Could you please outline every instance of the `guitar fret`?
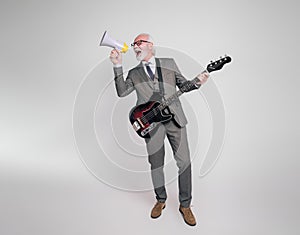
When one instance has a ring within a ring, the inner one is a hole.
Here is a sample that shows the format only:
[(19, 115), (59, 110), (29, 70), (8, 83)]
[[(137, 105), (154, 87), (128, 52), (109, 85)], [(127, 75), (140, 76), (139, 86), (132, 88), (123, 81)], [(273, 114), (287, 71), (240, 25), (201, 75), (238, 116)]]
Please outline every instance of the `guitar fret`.
[(160, 111), (167, 107), (168, 106), (178, 98), (183, 92), (179, 90), (180, 91), (178, 91), (174, 94), (168, 98), (157, 107)]
[(144, 115), (145, 119), (142, 121), (145, 121), (145, 123), (154, 116), (156, 116), (156, 115), (167, 107), (177, 99), (179, 98), (179, 96), (193, 88), (198, 81), (198, 79), (196, 78), (192, 80), (183, 85), (180, 90), (179, 90), (168, 98), (163, 102), (159, 104), (156, 108), (153, 108), (145, 117)]

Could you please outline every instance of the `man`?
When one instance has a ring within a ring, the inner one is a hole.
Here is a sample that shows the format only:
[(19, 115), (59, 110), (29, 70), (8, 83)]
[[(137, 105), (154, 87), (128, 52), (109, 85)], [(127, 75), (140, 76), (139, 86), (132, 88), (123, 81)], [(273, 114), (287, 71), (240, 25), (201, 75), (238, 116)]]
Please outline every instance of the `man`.
[[(145, 139), (148, 155), (148, 160), (151, 166), (151, 176), (157, 201), (151, 212), (151, 218), (158, 218), (161, 214), (164, 208), (167, 197), (165, 186), (163, 166), (164, 166), (164, 140), (167, 135), (167, 137), (172, 148), (175, 160), (179, 170), (178, 173), (179, 199), (180, 204), (179, 209), (186, 223), (192, 226), (196, 225), (196, 220), (190, 208), (191, 201), (192, 197), (191, 192), (191, 168), (190, 155), (188, 146), (186, 128), (187, 120), (185, 116), (179, 98), (168, 106), (175, 117), (170, 121), (160, 124), (156, 132), (149, 138)], [(192, 84), (191, 81), (186, 80), (180, 72), (174, 60), (169, 58), (155, 58), (155, 49), (152, 37), (148, 34), (142, 33), (135, 38), (132, 44), (137, 60), (141, 61), (139, 65), (129, 71), (126, 79), (124, 81), (122, 65), (122, 55), (118, 50), (113, 49), (110, 54), (110, 59), (114, 66), (115, 83), (118, 96), (123, 97), (135, 90), (137, 95), (137, 105), (145, 103), (152, 99), (164, 100), (176, 92), (176, 86), (181, 88), (188, 83)], [(197, 85), (191, 85), (188, 91), (196, 89), (206, 82), (209, 76), (207, 71), (198, 75), (195, 79)], [(162, 97), (155, 95), (153, 94), (160, 94)]]

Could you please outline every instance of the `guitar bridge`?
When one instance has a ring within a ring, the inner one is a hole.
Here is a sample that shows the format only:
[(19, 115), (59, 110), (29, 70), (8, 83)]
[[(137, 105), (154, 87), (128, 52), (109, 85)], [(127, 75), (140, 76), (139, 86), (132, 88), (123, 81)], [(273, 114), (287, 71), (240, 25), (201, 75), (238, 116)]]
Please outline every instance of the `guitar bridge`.
[(144, 136), (150, 132), (156, 127), (156, 123), (152, 122), (154, 123), (152, 123), (146, 128), (142, 131), (141, 130), (141, 135)]

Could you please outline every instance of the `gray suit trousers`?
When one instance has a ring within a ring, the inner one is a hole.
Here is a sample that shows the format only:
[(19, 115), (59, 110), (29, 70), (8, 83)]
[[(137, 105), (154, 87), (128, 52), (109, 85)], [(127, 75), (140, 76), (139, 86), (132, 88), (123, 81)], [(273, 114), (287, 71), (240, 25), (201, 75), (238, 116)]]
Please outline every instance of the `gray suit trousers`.
[(178, 169), (178, 176), (179, 198), (180, 205), (184, 207), (189, 207), (191, 203), (192, 196), (191, 195), (192, 186), (191, 179), (191, 169), (190, 154), (188, 145), (186, 127), (181, 127), (173, 120), (169, 121), (169, 122), (161, 124), (156, 132), (149, 138), (145, 139), (148, 153), (148, 160), (151, 166), (151, 175), (155, 193), (158, 201), (162, 202), (166, 201), (167, 197), (165, 186), (164, 169), (164, 159), (165, 155), (164, 140), (166, 135), (173, 151), (174, 158), (176, 162)]

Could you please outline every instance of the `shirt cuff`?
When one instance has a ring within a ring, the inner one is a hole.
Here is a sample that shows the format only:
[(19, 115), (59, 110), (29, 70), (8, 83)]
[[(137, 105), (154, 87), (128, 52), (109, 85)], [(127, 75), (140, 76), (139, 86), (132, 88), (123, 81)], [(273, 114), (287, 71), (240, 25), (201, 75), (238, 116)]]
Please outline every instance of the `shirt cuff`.
[(122, 67), (122, 64), (114, 64), (113, 67), (116, 68)]

